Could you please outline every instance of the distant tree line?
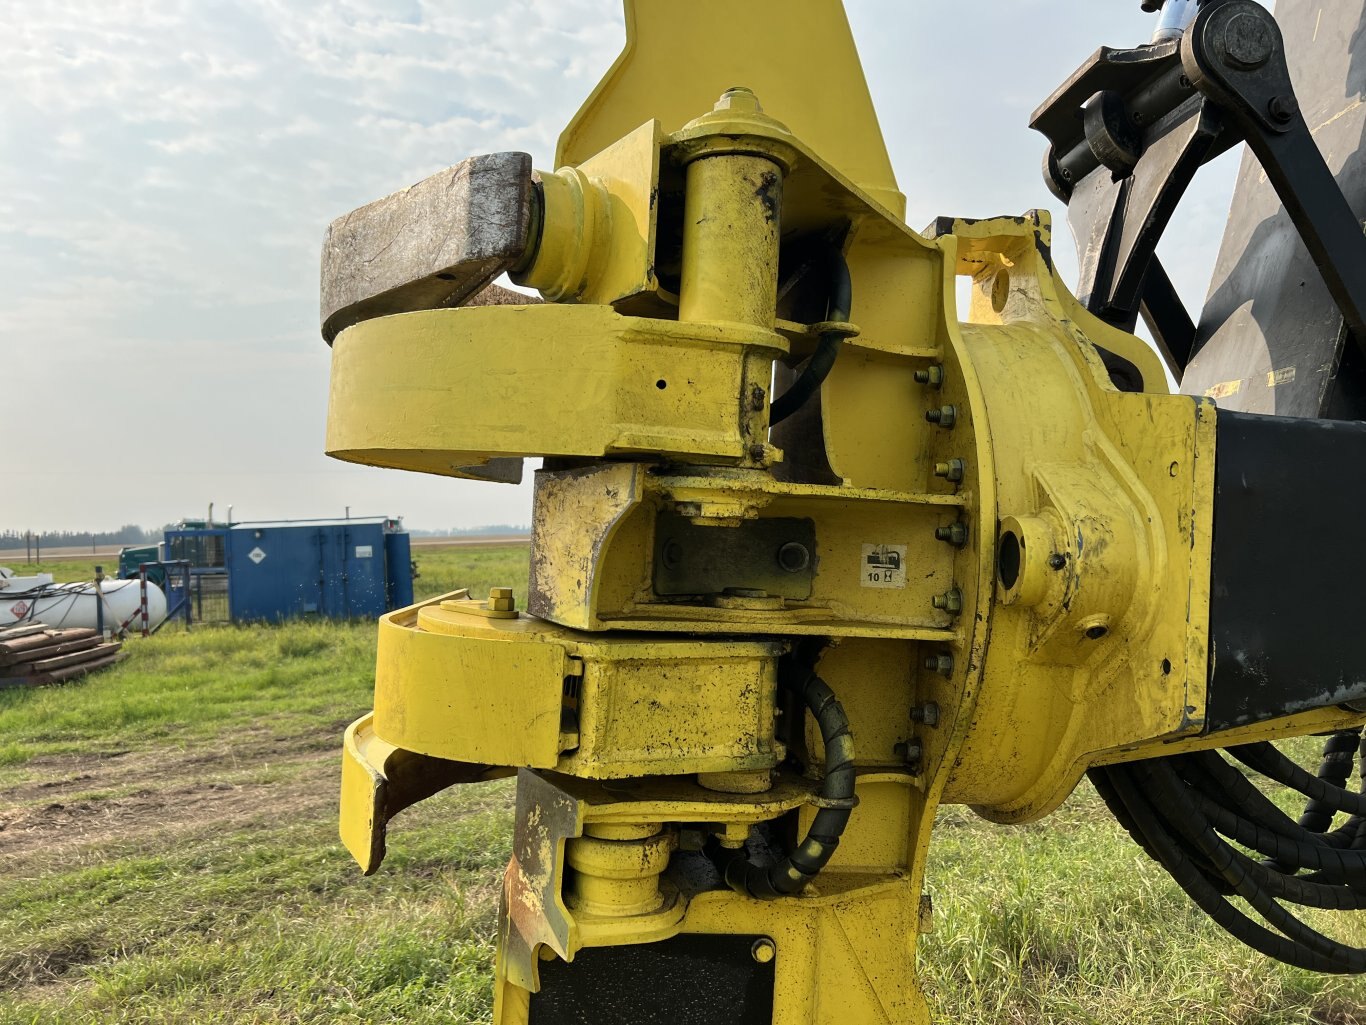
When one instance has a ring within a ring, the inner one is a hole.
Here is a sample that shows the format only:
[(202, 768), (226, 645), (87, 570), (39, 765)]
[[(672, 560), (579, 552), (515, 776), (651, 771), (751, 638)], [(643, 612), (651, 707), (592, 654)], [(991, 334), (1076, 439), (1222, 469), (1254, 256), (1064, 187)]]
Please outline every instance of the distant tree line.
[[(111, 546), (116, 545), (142, 545), (160, 543), (163, 539), (164, 530), (174, 526), (147, 528), (134, 524), (127, 524), (115, 530), (107, 531), (32, 530), (0, 529), (0, 549), (25, 548), (26, 537), (40, 539), (43, 547)], [(450, 528), (438, 530), (410, 529), (410, 533), (415, 536), (513, 535), (530, 533), (530, 526), (500, 524), (466, 528)]]
[(24, 548), (27, 537), (40, 538), (45, 547), (107, 546), (116, 545), (139, 545), (156, 543), (162, 540), (164, 528), (148, 529), (132, 523), (110, 531), (63, 531), (59, 530), (43, 531), (39, 530), (29, 531), (9, 529), (0, 529), (0, 549)]
[(531, 528), (527, 525), (514, 525), (500, 524), (463, 528), (431, 529), (409, 528), (410, 535), (422, 537), (464, 536), (478, 535), (529, 534)]

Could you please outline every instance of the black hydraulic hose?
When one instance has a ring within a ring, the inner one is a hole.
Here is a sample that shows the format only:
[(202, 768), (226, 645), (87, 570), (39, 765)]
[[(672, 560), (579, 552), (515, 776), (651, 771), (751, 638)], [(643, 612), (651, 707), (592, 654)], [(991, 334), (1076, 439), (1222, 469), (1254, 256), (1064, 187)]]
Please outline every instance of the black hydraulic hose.
[(723, 868), (725, 881), (733, 890), (756, 899), (769, 900), (798, 893), (819, 874), (833, 855), (856, 804), (853, 739), (848, 718), (831, 688), (816, 674), (814, 666), (785, 659), (785, 663), (795, 666), (796, 678), (785, 684), (798, 692), (818, 723), (825, 749), (825, 773), (820, 792), (821, 805), (804, 840), (789, 854), (767, 868), (755, 865), (739, 851)]
[[(1285, 953), (1270, 953), (1275, 957), (1315, 971), (1339, 974), (1362, 972), (1366, 967), (1366, 952), (1338, 944), (1313, 930), (1281, 908), (1264, 890), (1255, 885), (1244, 865), (1235, 858), (1233, 849), (1219, 838), (1208, 821), (1183, 800), (1179, 777), (1164, 758), (1135, 765), (1135, 777), (1141, 781), (1145, 792), (1152, 795), (1167, 826), (1196, 846), (1215, 871), (1269, 923), (1284, 935), (1271, 947)], [(1263, 949), (1257, 942), (1275, 934), (1240, 915), (1245, 921), (1234, 934), (1258, 949)], [(1245, 865), (1254, 865), (1249, 859), (1244, 859)]]
[[(846, 334), (841, 331), (829, 330), (821, 333), (817, 349), (799, 376), (782, 395), (775, 399), (770, 407), (769, 424), (775, 426), (793, 415), (809, 400), (826, 380), (836, 361)], [(848, 323), (852, 304), (852, 287), (849, 269), (843, 254), (835, 248), (831, 254), (832, 280), (827, 323)]]
[[(1366, 906), (1366, 887), (1362, 881), (1366, 837), (1358, 824), (1327, 835), (1291, 820), (1238, 771), (1213, 751), (1090, 770), (1098, 790), (1121, 822), (1208, 915), (1239, 940), (1269, 956), (1309, 970), (1341, 974), (1366, 972), (1366, 950), (1339, 943), (1308, 926), (1276, 901), (1332, 910), (1360, 910)], [(1335, 785), (1339, 778), (1346, 782), (1339, 756), (1317, 776), (1301, 770), (1269, 745), (1250, 745), (1231, 754), (1300, 791), (1311, 790), (1335, 810), (1356, 798)], [(1225, 899), (1230, 893), (1243, 897), (1268, 925), (1247, 917)], [(1243, 846), (1276, 857), (1279, 862), (1257, 862), (1221, 837), (1221, 833)], [(1337, 741), (1328, 753), (1336, 756), (1346, 741)], [(1300, 866), (1320, 869), (1310, 874), (1296, 875)]]
[[(1354, 766), (1355, 756), (1361, 741), (1361, 728), (1335, 732), (1326, 739), (1323, 747), (1322, 760), (1317, 772), (1318, 777), (1330, 786), (1340, 790), (1345, 788)], [(1321, 800), (1310, 798), (1299, 820), (1299, 825), (1313, 832), (1322, 834), (1327, 832), (1335, 816), (1335, 809)]]
[(1198, 791), (1191, 793), (1194, 804), (1217, 830), (1242, 845), (1274, 859), (1292, 870), (1307, 868), (1330, 872), (1336, 876), (1366, 880), (1366, 852), (1345, 851), (1324, 845), (1312, 845), (1292, 840), (1239, 816)]
[(1228, 748), (1229, 753), (1242, 762), (1260, 773), (1334, 809), (1358, 815), (1366, 814), (1366, 796), (1331, 786), (1322, 779), (1297, 765), (1267, 742)]
[(1230, 848), (1232, 855), (1256, 886), (1262, 888), (1273, 899), (1284, 900), (1306, 907), (1338, 911), (1356, 911), (1366, 909), (1366, 894), (1334, 881), (1322, 881), (1281, 871), (1274, 865), (1255, 861), (1234, 848)]
[(1177, 757), (1176, 764), (1183, 777), (1198, 791), (1225, 809), (1240, 813), (1252, 824), (1309, 847), (1347, 850), (1349, 843), (1327, 834), (1314, 832), (1293, 821), (1242, 774), (1214, 752), (1202, 752), (1198, 754)]
[(1148, 799), (1145, 786), (1135, 780), (1130, 767), (1121, 765), (1093, 770), (1106, 775), (1115, 793), (1147, 841), (1143, 846), (1156, 852), (1157, 858), (1187, 895), (1219, 925), (1240, 941), (1268, 956), (1308, 970), (1341, 973), (1341, 969), (1336, 963), (1277, 934), (1245, 916), (1229, 903), (1178, 843)]

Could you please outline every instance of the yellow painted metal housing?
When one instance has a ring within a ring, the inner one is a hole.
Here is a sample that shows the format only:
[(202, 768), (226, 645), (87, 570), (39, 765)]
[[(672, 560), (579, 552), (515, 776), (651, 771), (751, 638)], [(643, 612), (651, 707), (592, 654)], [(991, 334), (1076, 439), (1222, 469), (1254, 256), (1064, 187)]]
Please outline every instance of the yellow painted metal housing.
[[(334, 343), (327, 451), (347, 460), (446, 475), (501, 457), (547, 456), (535, 484), (530, 600), (525, 611), (456, 594), (382, 619), (374, 712), (346, 735), (341, 835), (367, 871), (379, 864), (388, 817), (440, 786), (519, 770), (517, 829), (500, 919), (495, 1022), (525, 1025), (547, 959), (571, 961), (585, 948), (651, 943), (684, 934), (764, 935), (775, 972), (776, 1025), (905, 1025), (929, 1018), (913, 969), (917, 937), (931, 925), (923, 874), (939, 803), (966, 803), (997, 822), (1029, 821), (1057, 808), (1090, 765), (1360, 724), (1360, 713), (1328, 709), (1210, 737), (1205, 722), (1215, 411), (1209, 400), (1167, 394), (1160, 362), (1141, 342), (1089, 316), (1055, 274), (1047, 215), (940, 224), (930, 236), (909, 229), (838, 2), (627, 4), (629, 47), (561, 139), (558, 171), (543, 174), (542, 243), (520, 277), (558, 304), (430, 311), (361, 322)], [(704, 841), (733, 851), (762, 822), (803, 835), (820, 807), (825, 750), (815, 721), (777, 699), (779, 659), (808, 637), (828, 639), (818, 670), (843, 704), (855, 742), (857, 807), (830, 864), (800, 894), (766, 902), (696, 880), (678, 867)], [(815, 539), (788, 571), (802, 585), (661, 593), (659, 569), (671, 542), (714, 563), (736, 537), (764, 545), (794, 524)], [(827, 294), (805, 253), (840, 253), (852, 278), (851, 334), (808, 408), (770, 432), (771, 393), (817, 348)], [(1110, 381), (1100, 349), (1131, 363), (1145, 389), (1120, 393)], [(972, 280), (971, 308), (960, 316), (955, 291), (962, 276)]]

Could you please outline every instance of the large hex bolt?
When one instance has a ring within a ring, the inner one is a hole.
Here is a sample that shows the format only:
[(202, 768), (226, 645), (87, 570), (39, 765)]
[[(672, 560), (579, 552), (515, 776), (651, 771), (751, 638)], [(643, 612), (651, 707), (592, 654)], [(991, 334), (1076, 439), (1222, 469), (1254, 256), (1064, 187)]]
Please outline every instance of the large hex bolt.
[(1274, 44), (1270, 31), (1262, 19), (1252, 14), (1239, 14), (1230, 19), (1225, 29), (1224, 42), (1225, 63), (1236, 69), (1246, 71), (1256, 70), (1266, 64), (1273, 52)]

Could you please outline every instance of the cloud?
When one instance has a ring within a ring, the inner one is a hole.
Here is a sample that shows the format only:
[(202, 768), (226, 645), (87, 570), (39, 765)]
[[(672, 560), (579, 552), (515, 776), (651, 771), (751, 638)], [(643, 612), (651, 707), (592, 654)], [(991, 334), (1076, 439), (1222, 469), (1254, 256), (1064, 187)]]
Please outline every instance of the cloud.
[[(557, 134), (622, 48), (623, 32), (619, 0), (349, 0), (315, 5), (275, 0), (69, 0), (49, 5), (0, 0), (10, 12), (0, 42), (0, 330), (6, 394), (54, 411), (40, 443), (9, 447), (3, 526), (91, 527), (131, 520), (158, 524), (214, 500), (263, 517), (324, 514), (348, 505), (382, 510), (393, 502), (418, 525), (527, 520), (527, 491), (344, 467), (321, 455), (329, 354), (317, 334), (317, 260), (323, 229), (332, 218), (475, 153), (520, 148), (548, 166)], [(857, 0), (848, 6), (913, 214), (1013, 212), (1046, 199), (1037, 173), (1041, 144), (1018, 126), (1022, 104), (1046, 92), (1103, 38), (1101, 26), (1138, 23), (1135, 11), (1071, 13), (1069, 28), (1048, 33), (1058, 60), (1019, 59), (1018, 46), (1055, 7), (1011, 1), (993, 26), (973, 25), (975, 59), (993, 75), (978, 86), (954, 49), (920, 44), (969, 31), (953, 6)]]

